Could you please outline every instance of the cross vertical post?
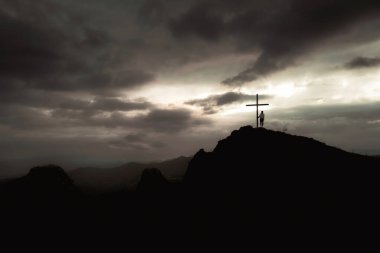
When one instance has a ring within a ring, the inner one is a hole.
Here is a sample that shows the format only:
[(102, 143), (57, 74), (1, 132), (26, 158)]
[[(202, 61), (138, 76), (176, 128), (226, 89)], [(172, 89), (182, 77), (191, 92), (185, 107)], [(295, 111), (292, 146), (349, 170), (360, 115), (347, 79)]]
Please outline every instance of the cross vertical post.
[(256, 106), (257, 104), (256, 109), (256, 128), (258, 128), (258, 106), (259, 108), (258, 103), (258, 94), (256, 94)]
[(259, 116), (258, 111), (258, 107), (261, 106), (265, 106), (270, 104), (259, 104), (259, 101), (258, 94), (256, 94), (256, 104), (249, 104), (245, 106), (256, 106), (256, 128), (258, 128), (258, 118)]

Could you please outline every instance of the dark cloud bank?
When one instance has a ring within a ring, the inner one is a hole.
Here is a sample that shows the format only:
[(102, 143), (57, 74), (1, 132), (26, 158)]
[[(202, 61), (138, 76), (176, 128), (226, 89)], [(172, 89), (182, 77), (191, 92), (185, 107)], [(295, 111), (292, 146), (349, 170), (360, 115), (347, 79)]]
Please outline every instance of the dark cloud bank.
[[(231, 37), (237, 40), (240, 50), (256, 50), (260, 52), (258, 59), (249, 67), (235, 76), (224, 80), (224, 84), (233, 86), (240, 85), (276, 71), (281, 70), (296, 63), (299, 57), (311, 52), (327, 40), (336, 36), (363, 21), (375, 20), (380, 12), (380, 2), (375, 0), (359, 1), (330, 0), (314, 1), (293, 0), (289, 1), (272, 0), (258, 1), (239, 0), (235, 1), (218, 1), (207, 0), (203, 1), (194, 1), (194, 5), (181, 15), (170, 22), (169, 27), (175, 37), (180, 38), (195, 36), (212, 43)], [(344, 42), (358, 41), (369, 35), (359, 37), (346, 37)], [(378, 35), (377, 29), (374, 27), (367, 32)]]
[[(147, 62), (169, 64), (169, 59), (180, 58), (182, 62), (188, 62), (198, 54), (208, 56), (201, 48), (193, 48), (200, 45), (185, 42), (189, 38), (198, 38), (210, 44), (209, 52), (213, 50), (213, 46), (232, 38), (238, 51), (243, 52), (255, 51), (260, 53), (255, 62), (244, 71), (223, 81), (227, 85), (239, 85), (295, 64), (300, 57), (315, 50), (319, 45), (361, 22), (377, 19), (380, 9), (380, 2), (375, 0), (359, 1), (327, 0), (307, 2), (301, 0), (281, 1), (277, 0), (255, 1), (242, 0), (232, 1), (197, 0), (189, 1), (142, 1), (140, 5), (111, 1), (107, 4), (96, 1), (91, 1), (93, 8), (84, 8), (85, 4), (70, 1), (66, 4), (45, 0), (32, 3), (20, 0), (10, 1), (2, 0), (0, 4), (0, 21), (1, 31), (0, 52), (2, 56), (0, 60), (1, 88), (2, 94), (17, 89), (37, 89), (59, 91), (83, 91), (100, 94), (109, 93), (116, 93), (120, 90), (138, 87), (155, 79), (155, 71), (159, 71), (159, 67), (141, 64), (141, 57)], [(112, 23), (103, 23), (107, 18), (111, 19), (116, 9), (121, 9), (123, 14), (136, 11), (136, 19), (124, 21), (136, 23), (119, 23), (117, 27)], [(375, 58), (358, 58), (350, 66), (377, 63)], [(378, 33), (376, 27), (366, 29), (374, 38)], [(363, 39), (365, 35), (360, 38), (343, 38), (347, 42)], [(132, 33), (128, 27), (132, 25), (140, 32)], [(165, 48), (170, 49), (171, 56), (164, 53)], [(155, 37), (150, 36), (154, 31), (160, 31)]]
[(35, 89), (59, 91), (87, 91), (93, 93), (109, 93), (120, 89), (138, 86), (153, 80), (154, 75), (142, 69), (137, 69), (131, 64), (121, 66), (113, 64), (112, 50), (114, 39), (109, 35), (107, 30), (101, 29), (93, 24), (88, 13), (79, 11), (81, 9), (74, 6), (67, 6), (54, 1), (43, 1), (33, 2), (15, 0), (17, 1), (0, 1), (0, 20), (1, 34), (0, 51), (1, 55), (0, 64), (0, 71), (2, 86), (2, 93), (22, 89)]
[(345, 68), (350, 69), (354, 69), (367, 68), (380, 66), (380, 58), (376, 57), (357, 57), (353, 59), (345, 64)]

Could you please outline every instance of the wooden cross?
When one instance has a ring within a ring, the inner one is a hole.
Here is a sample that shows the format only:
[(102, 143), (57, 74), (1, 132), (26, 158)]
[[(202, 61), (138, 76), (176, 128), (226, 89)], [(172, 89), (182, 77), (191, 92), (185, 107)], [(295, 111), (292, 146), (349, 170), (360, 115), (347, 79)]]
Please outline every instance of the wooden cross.
[(258, 129), (258, 115), (259, 117), (258, 112), (258, 107), (261, 106), (265, 106), (270, 104), (259, 104), (258, 101), (258, 94), (256, 94), (256, 104), (249, 104), (245, 106), (256, 106), (256, 126)]

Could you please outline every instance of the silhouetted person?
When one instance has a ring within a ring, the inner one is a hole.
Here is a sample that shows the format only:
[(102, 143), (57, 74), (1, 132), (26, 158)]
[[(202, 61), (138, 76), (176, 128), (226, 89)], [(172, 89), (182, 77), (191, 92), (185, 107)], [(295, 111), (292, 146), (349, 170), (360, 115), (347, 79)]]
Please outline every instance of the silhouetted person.
[(263, 127), (264, 123), (264, 116), (265, 118), (263, 111), (261, 111), (260, 115), (258, 117), (260, 120), (260, 127)]

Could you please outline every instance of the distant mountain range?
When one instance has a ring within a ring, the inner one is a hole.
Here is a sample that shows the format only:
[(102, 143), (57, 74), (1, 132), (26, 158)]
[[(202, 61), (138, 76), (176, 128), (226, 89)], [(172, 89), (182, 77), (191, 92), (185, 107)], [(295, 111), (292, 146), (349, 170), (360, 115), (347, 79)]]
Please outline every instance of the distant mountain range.
[(127, 188), (131, 189), (135, 188), (140, 180), (143, 170), (147, 168), (156, 168), (160, 170), (164, 177), (171, 181), (181, 181), (187, 169), (188, 164), (192, 157), (184, 157), (182, 156), (177, 158), (161, 162), (141, 163), (132, 162), (118, 167), (105, 169), (89, 167), (81, 168), (68, 172), (70, 177), (73, 179), (75, 184), (84, 192), (93, 193), (110, 192), (120, 190)]

